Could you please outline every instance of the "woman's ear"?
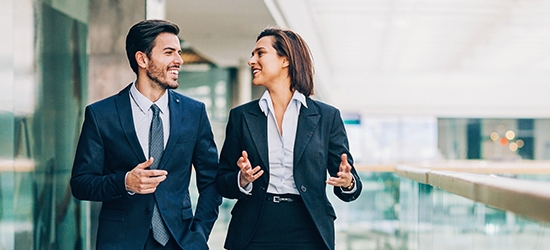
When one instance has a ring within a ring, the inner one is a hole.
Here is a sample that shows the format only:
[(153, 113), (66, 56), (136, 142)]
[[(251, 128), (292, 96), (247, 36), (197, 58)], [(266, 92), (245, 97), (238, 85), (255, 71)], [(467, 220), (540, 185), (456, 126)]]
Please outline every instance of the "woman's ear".
[(135, 55), (136, 63), (137, 61), (138, 66), (142, 68), (146, 68), (148, 64), (148, 60), (149, 60), (146, 54), (140, 51), (137, 51)]
[(285, 57), (283, 60), (283, 68), (285, 68), (289, 66), (289, 62), (287, 58)]

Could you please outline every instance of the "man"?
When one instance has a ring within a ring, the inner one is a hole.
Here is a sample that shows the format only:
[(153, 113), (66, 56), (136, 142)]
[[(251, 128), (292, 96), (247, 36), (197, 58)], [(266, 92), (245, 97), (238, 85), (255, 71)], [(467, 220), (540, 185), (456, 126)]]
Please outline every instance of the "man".
[[(218, 168), (218, 155), (204, 104), (172, 91), (178, 86), (178, 74), (182, 61), (180, 42), (178, 37), (179, 27), (171, 22), (159, 20), (146, 20), (135, 24), (126, 36), (126, 51), (131, 68), (136, 73), (137, 79), (117, 94), (88, 106), (85, 113), (85, 118), (77, 148), (70, 182), (73, 194), (78, 199), (102, 202), (97, 239), (97, 249), (208, 249), (207, 240), (217, 217), (221, 198), (215, 187), (215, 178)], [(196, 173), (196, 180), (199, 196), (195, 214), (193, 214), (188, 190), (193, 166)]]

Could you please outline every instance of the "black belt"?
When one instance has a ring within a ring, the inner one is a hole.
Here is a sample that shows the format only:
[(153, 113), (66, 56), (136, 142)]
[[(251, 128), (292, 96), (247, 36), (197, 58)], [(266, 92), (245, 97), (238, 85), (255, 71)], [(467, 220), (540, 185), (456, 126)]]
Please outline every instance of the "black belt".
[(266, 200), (271, 201), (274, 203), (280, 203), (284, 202), (285, 203), (302, 202), (302, 199), (300, 195), (286, 194), (272, 194), (268, 193), (266, 196)]

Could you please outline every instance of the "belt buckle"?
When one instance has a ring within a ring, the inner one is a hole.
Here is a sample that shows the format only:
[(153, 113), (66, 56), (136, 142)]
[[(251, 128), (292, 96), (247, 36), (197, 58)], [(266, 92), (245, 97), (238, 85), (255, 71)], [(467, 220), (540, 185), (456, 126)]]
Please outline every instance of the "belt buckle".
[(273, 202), (275, 203), (279, 203), (281, 201), (281, 197), (279, 196), (273, 196)]

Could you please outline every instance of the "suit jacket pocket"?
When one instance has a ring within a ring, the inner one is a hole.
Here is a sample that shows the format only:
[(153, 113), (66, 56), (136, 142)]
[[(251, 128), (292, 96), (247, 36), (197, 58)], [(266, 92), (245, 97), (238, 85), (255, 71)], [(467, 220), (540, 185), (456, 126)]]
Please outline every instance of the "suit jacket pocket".
[(99, 218), (101, 220), (121, 221), (124, 221), (125, 215), (126, 212), (124, 210), (110, 209), (102, 209), (100, 213)]

